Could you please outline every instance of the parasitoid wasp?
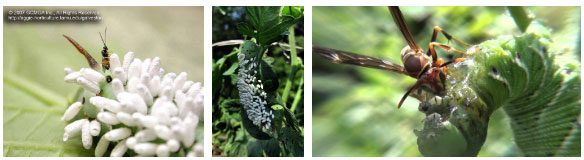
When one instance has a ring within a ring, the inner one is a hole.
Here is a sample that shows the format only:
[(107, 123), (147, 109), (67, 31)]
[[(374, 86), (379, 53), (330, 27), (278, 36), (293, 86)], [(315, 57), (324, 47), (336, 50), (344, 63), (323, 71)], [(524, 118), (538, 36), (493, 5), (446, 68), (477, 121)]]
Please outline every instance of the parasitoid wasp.
[[(102, 42), (104, 46), (103, 47), (101, 53), (102, 57), (102, 61), (101, 65), (97, 63), (97, 61), (91, 56), (87, 50), (86, 50), (72, 38), (66, 35), (62, 35), (78, 50), (78, 52), (84, 56), (91, 68), (97, 71), (101, 69), (102, 66), (104, 70), (104, 71), (109, 70), (110, 65), (109, 64), (109, 50), (106, 44), (104, 37), (100, 32), (99, 34)], [(108, 83), (112, 81), (112, 79), (111, 75), (106, 75), (106, 80)], [(105, 34), (107, 34), (107, 29), (106, 27), (104, 35)], [(105, 35), (105, 38), (107, 38), (107, 35)]]

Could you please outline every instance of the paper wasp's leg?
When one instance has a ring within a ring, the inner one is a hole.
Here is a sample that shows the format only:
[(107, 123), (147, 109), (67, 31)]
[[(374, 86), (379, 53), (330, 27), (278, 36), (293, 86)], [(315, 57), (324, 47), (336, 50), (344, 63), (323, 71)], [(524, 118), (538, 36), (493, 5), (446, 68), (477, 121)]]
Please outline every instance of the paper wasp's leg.
[(442, 28), (438, 26), (435, 26), (433, 30), (433, 34), (432, 37), (431, 42), (435, 42), (437, 38), (438, 33), (442, 33), (447, 39), (449, 41), (455, 41), (455, 42), (460, 44), (466, 47), (470, 46), (470, 45), (461, 40), (457, 39), (457, 38), (452, 36), (448, 33), (446, 31), (442, 30)]
[[(452, 36), (448, 33), (446, 31), (442, 30), (442, 28), (438, 26), (434, 26), (432, 37), (430, 43), (436, 42), (438, 34), (438, 33), (442, 33), (447, 39), (449, 41), (453, 40), (454, 41), (466, 47), (470, 46), (470, 45)], [(438, 57), (434, 54), (432, 54), (430, 47), (427, 52), (427, 55), (432, 56), (433, 60), (436, 60), (437, 58)], [(449, 46), (447, 46), (450, 48), (453, 48)], [(462, 53), (464, 53), (463, 51)]]
[(465, 58), (456, 58), (452, 60), (441, 64), (439, 67), (443, 67), (453, 63), (455, 63), (461, 62), (467, 59)]
[(433, 59), (433, 64), (436, 66), (442, 65), (442, 63), (438, 61), (437, 54), (435, 48), (436, 47), (438, 47), (450, 53), (454, 52), (455, 53), (463, 55), (467, 54), (466, 53), (462, 51), (456, 49), (448, 45), (435, 42), (431, 42), (429, 46), (428, 52), (430, 53)]

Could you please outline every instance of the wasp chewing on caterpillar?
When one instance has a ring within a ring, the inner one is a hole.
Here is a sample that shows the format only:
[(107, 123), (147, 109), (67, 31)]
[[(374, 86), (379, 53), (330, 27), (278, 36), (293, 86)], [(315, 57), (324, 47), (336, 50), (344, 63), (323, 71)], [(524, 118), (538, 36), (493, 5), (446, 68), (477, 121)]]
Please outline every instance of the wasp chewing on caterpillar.
[[(87, 50), (86, 50), (72, 38), (66, 35), (62, 35), (78, 50), (78, 52), (84, 56), (91, 68), (95, 70), (100, 70), (103, 66), (103, 70), (105, 73), (105, 71), (110, 69), (109, 57), (110, 55), (109, 50), (107, 46), (105, 41), (107, 38), (107, 29), (106, 27), (104, 34), (106, 36), (102, 36), (101, 32), (99, 33), (103, 46), (101, 53), (102, 57), (101, 65), (97, 63), (97, 62), (90, 54)], [(112, 79), (111, 75), (107, 75), (106, 78), (106, 82), (111, 83)]]
[[(507, 30), (513, 35), (496, 35), (472, 46), (457, 40), (447, 33), (435, 28), (433, 37), (425, 56), (412, 48), (418, 48), (414, 41), (407, 41), (408, 45), (402, 52), (401, 58), (403, 66), (397, 65), (384, 60), (316, 46), (313, 50), (334, 63), (350, 64), (394, 72), (416, 78), (416, 83), (410, 88), (404, 97), (411, 96), (419, 100), (419, 111), (425, 114), (422, 124), (413, 130), (417, 141), (416, 145), (423, 156), (477, 156), (483, 146), (490, 145), (487, 150), (492, 150), (495, 137), (506, 134), (513, 137), (504, 137), (509, 146), (505, 146), (503, 155), (510, 154), (524, 156), (581, 156), (580, 141), (581, 126), (580, 117), (580, 79), (579, 44), (573, 48), (567, 47), (562, 43), (577, 41), (581, 37), (563, 34), (566, 30), (571, 34), (576, 25), (554, 30), (545, 25), (534, 16), (523, 22), (513, 12), (527, 12), (521, 7), (507, 7), (506, 10), (512, 14), (497, 15), (507, 19), (505, 23), (493, 25), (497, 26), (510, 24), (512, 17), (519, 28), (511, 27)], [(464, 46), (464, 53), (448, 46), (434, 43), (435, 37), (438, 32), (442, 33), (446, 38)], [(446, 62), (435, 59), (435, 47), (443, 49), (457, 57)], [(402, 29), (400, 19), (403, 19), (396, 7), (390, 7), (390, 11), (405, 38), (408, 37), (408, 31)], [(492, 130), (505, 133), (491, 134)], [(487, 130), (492, 137), (487, 141)], [(456, 9), (469, 9), (463, 6)], [(494, 113), (501, 110), (500, 114)], [(403, 98), (398, 105), (402, 104)]]
[(313, 48), (313, 52), (317, 53), (331, 62), (341, 64), (348, 64), (372, 68), (390, 71), (406, 75), (417, 79), (416, 83), (408, 89), (399, 102), (398, 107), (399, 109), (406, 98), (415, 90), (422, 89), (438, 95), (444, 95), (445, 91), (444, 86), (446, 66), (453, 63), (463, 61), (465, 58), (457, 58), (446, 62), (442, 59), (437, 57), (436, 48), (440, 48), (451, 53), (456, 53), (462, 55), (467, 53), (457, 50), (449, 45), (436, 42), (439, 33), (443, 34), (449, 41), (452, 40), (465, 46), (469, 45), (455, 38), (438, 26), (434, 27), (432, 37), (427, 51), (424, 53), (415, 40), (406, 25), (403, 15), (398, 6), (389, 6), (388, 8), (396, 24), (403, 35), (408, 45), (401, 50), (401, 57), (404, 67), (385, 60), (334, 49), (315, 46)]

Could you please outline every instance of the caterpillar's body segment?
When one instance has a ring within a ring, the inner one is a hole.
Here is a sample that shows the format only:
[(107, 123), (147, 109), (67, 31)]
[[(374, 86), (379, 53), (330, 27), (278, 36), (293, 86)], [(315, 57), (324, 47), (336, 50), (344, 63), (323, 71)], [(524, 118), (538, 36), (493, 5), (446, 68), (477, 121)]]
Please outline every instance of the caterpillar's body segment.
[[(559, 51), (555, 50), (546, 30), (540, 27), (538, 31), (532, 31), (516, 37), (506, 36), (501, 36), (494, 40), (489, 40), (476, 46), (481, 49), (475, 53), (468, 55), (467, 60), (449, 67), (447, 94), (442, 97), (434, 97), (422, 103), (421, 108), (428, 115), (423, 130), (416, 131), (420, 151), (425, 155), (476, 156), (485, 140), (490, 115), (498, 108), (503, 108), (510, 118), (515, 142), (525, 156), (580, 156), (580, 134), (581, 126), (579, 121), (580, 113), (580, 68), (578, 63), (555, 62), (554, 57), (560, 55)], [(467, 149), (438, 153), (429, 148), (452, 146), (452, 142), (438, 139), (436, 135), (445, 135), (455, 132), (462, 136), (467, 141), (459, 145), (465, 145)], [(434, 119), (442, 120), (436, 123)]]

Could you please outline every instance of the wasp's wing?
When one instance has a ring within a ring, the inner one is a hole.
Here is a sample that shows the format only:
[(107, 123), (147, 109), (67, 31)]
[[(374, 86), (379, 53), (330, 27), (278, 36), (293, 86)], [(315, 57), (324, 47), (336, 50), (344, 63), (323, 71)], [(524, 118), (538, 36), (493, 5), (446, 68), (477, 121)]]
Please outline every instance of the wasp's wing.
[(85, 57), (92, 69), (99, 71), (100, 70), (100, 66), (94, 58), (82, 47), (74, 40), (71, 38), (65, 35), (63, 35), (79, 52), (80, 53)]
[(389, 61), (371, 57), (352, 53), (344, 51), (336, 50), (335, 49), (313, 46), (313, 52), (318, 54), (325, 58), (334, 63), (341, 64), (349, 64), (366, 67), (378, 69), (386, 70), (403, 74), (407, 74), (405, 70), (402, 66), (389, 62)]
[(403, 15), (400, 10), (398, 6), (388, 6), (389, 10), (396, 24), (400, 30), (407, 42), (410, 48), (411, 48), (417, 51), (416, 52), (421, 50), (421, 49), (417, 44), (414, 39), (411, 33), (407, 27), (405, 23), (405, 21)]

